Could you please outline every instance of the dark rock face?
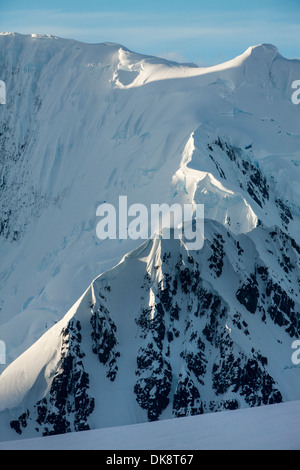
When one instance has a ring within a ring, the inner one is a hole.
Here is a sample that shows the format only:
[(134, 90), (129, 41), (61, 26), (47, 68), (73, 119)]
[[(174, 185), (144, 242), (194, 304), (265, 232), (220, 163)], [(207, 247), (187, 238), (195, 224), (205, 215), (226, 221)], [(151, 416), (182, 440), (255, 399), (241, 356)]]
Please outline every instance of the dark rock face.
[(295, 303), (281, 287), (278, 283), (275, 283), (270, 279), (267, 284), (266, 292), (270, 300), (270, 304), (267, 309), (268, 313), (274, 322), (276, 324), (282, 327), (284, 327), (291, 337), (299, 336), (300, 332), (300, 321), (299, 314), (296, 313), (295, 308)]
[[(250, 275), (245, 283), (240, 287), (236, 293), (236, 298), (251, 314), (260, 313), (263, 321), (265, 322), (267, 317), (271, 318), (274, 323), (283, 328), (292, 337), (299, 337), (300, 333), (299, 303), (295, 303), (294, 288), (287, 290), (282, 287), (283, 278), (279, 279), (272, 274), (270, 269), (265, 265), (256, 263), (255, 272)], [(299, 270), (299, 257), (300, 251), (298, 246), (294, 239), (290, 237), (280, 229), (270, 230), (270, 238), (279, 244), (279, 250), (280, 256), (277, 257), (278, 268), (280, 267), (284, 274), (286, 281), (290, 283), (290, 276), (297, 278)], [(267, 238), (266, 242), (270, 242)]]
[[(11, 428), (21, 435), (33, 424), (37, 432), (47, 435), (89, 429), (89, 420), (102, 396), (90, 396), (90, 383), (99, 372), (85, 358), (95, 356), (111, 387), (123, 387), (120, 377), (130, 372), (121, 370), (121, 360), (128, 352), (129, 343), (134, 342), (135, 355), (129, 359), (133, 366), (130, 392), (136, 407), (142, 409), (149, 421), (170, 417), (176, 417), (282, 402), (283, 395), (280, 385), (272, 374), (268, 354), (262, 354), (258, 343), (252, 345), (253, 334), (258, 328), (263, 337), (263, 329), (272, 326), (292, 339), (300, 336), (299, 294), (295, 292), (296, 286), (286, 288), (291, 277), (300, 279), (300, 248), (294, 240), (278, 228), (270, 230), (259, 228), (266, 238), (266, 246), (272, 246), (272, 266), (267, 266), (254, 248), (249, 257), (249, 250), (253, 243), (234, 236), (217, 224), (209, 235), (202, 250), (190, 253), (178, 243), (177, 249), (168, 250), (168, 242), (162, 242), (159, 261), (144, 274), (142, 285), (135, 285), (123, 302), (134, 303), (132, 322), (137, 328), (128, 339), (121, 335), (124, 319), (111, 303), (117, 284), (112, 287), (98, 284), (95, 302), (87, 309), (84, 330), (75, 316), (61, 333), (61, 347), (60, 358), (48, 393), (10, 422)], [(224, 284), (228, 287), (220, 293), (216, 287)], [(225, 301), (228, 293), (232, 303)], [(288, 262), (282, 264), (283, 254)], [(274, 339), (274, 348), (279, 340)], [(232, 335), (232, 327), (237, 334)]]
[(101, 302), (98, 309), (93, 311), (90, 322), (92, 327), (91, 337), (92, 339), (92, 351), (98, 356), (100, 363), (105, 365), (107, 369), (107, 376), (111, 381), (115, 380), (118, 371), (117, 360), (120, 355), (119, 351), (117, 349), (116, 330), (116, 326), (111, 318), (108, 310)]
[[(268, 359), (252, 348), (252, 352), (247, 354), (232, 341), (227, 323), (229, 308), (218, 294), (202, 279), (199, 264), (191, 255), (175, 257), (169, 252), (162, 255), (163, 282), (157, 283), (155, 309), (145, 308), (137, 321), (141, 329), (141, 338), (150, 341), (147, 346), (140, 349), (136, 373), (138, 380), (135, 387), (136, 400), (141, 407), (147, 410), (149, 419), (154, 418), (151, 410), (155, 409), (155, 420), (159, 417), (171, 402), (173, 416), (182, 416), (226, 409), (237, 409), (242, 399), (249, 406), (281, 402), (283, 398), (277, 384), (268, 371)], [(253, 315), (258, 315), (262, 322), (268, 312), (268, 308), (264, 308), (263, 299), (267, 299), (268, 306), (273, 302), (266, 287), (271, 278), (266, 266), (257, 265), (254, 273), (249, 276), (236, 293), (237, 300)], [(213, 279), (221, 276), (226, 254), (224, 237), (217, 233), (210, 245), (209, 266)], [(233, 325), (243, 332), (246, 338), (250, 335), (248, 323), (244, 320), (240, 312), (236, 311), (233, 317)], [(244, 251), (239, 242), (234, 242), (237, 257), (242, 257)], [(212, 380), (212, 388), (207, 395), (207, 384)], [(281, 295), (281, 301), (286, 309), (287, 303)], [(145, 289), (150, 282), (150, 278), (146, 278)], [(216, 361), (212, 363), (210, 357), (216, 357)], [(159, 384), (161, 389), (154, 385)], [(280, 305), (276, 299), (276, 305)]]
[(254, 314), (256, 310), (259, 298), (259, 294), (258, 285), (255, 276), (255, 274), (251, 274), (246, 284), (243, 284), (239, 289), (236, 294), (236, 296), (240, 303), (245, 306), (248, 311)]
[(208, 258), (209, 263), (210, 261), (209, 268), (214, 271), (217, 277), (220, 277), (222, 273), (223, 263), (223, 259), (225, 255), (224, 248), (223, 249), (224, 240), (221, 234), (216, 234), (216, 235), (211, 246), (213, 253), (209, 259)]
[(237, 357), (232, 353), (232, 348), (230, 348), (224, 353), (220, 363), (215, 363), (213, 367), (213, 385), (217, 395), (223, 394), (229, 391), (236, 393), (243, 397), (249, 406), (258, 406), (262, 404), (267, 404), (278, 403), (282, 401), (282, 396), (273, 379), (268, 373), (266, 369), (267, 359), (260, 356), (254, 353), (248, 358), (242, 354)]
[(293, 217), (290, 209), (287, 203), (283, 201), (280, 199), (276, 198), (275, 201), (276, 206), (278, 207), (281, 219), (282, 219), (283, 225), (286, 230), (288, 229), (288, 225), (291, 220), (293, 220)]
[[(226, 156), (237, 168), (238, 172), (240, 175), (240, 186), (245, 189), (254, 201), (262, 208), (266, 200), (269, 200), (269, 194), (270, 192), (266, 177), (263, 174), (260, 168), (247, 159), (245, 155), (239, 147), (232, 146), (218, 137), (213, 143), (208, 145), (208, 149), (211, 153), (209, 155), (216, 165), (219, 175), (224, 178), (225, 175), (220, 174), (221, 165), (215, 160), (211, 154), (214, 150), (215, 147), (219, 147)], [(243, 179), (244, 183), (241, 183)]]
[[(134, 390), (138, 404), (147, 411), (147, 416), (150, 421), (157, 420), (159, 416), (169, 403), (169, 394), (171, 389), (172, 375), (172, 371), (168, 356), (168, 350), (164, 345), (168, 341), (166, 331), (165, 318), (165, 311), (162, 303), (157, 303), (155, 315), (152, 317), (150, 308), (143, 309), (141, 316), (137, 320), (137, 325), (141, 328), (140, 336), (145, 346), (141, 346), (138, 353), (136, 373), (137, 379)], [(167, 294), (162, 296), (164, 304), (171, 308), (171, 299)], [(149, 277), (145, 276), (145, 287), (148, 291), (150, 281)]]
[[(251, 153), (252, 145), (244, 149), (230, 144), (224, 138), (218, 137), (207, 145), (208, 156), (213, 163), (217, 173), (221, 179), (226, 180), (225, 168), (224, 163), (229, 160), (234, 166), (236, 171), (237, 181), (239, 185), (261, 209), (265, 208), (267, 203), (271, 202), (278, 211), (278, 215), (282, 225), (282, 229), (288, 231), (290, 222), (294, 220), (291, 206), (284, 196), (272, 194), (270, 187), (272, 184), (259, 166), (257, 162), (252, 162), (252, 157), (247, 154), (249, 150)], [(220, 153), (218, 158), (216, 150)], [(258, 225), (262, 222), (259, 219)]]
[(149, 421), (157, 420), (162, 412), (169, 404), (169, 395), (171, 387), (172, 375), (171, 367), (169, 363), (157, 347), (155, 341), (149, 343), (145, 348), (141, 348), (137, 360), (137, 369), (136, 374), (138, 379), (134, 387), (134, 392), (136, 395), (136, 400), (141, 407), (146, 410)]
[(173, 415), (176, 417), (182, 417), (192, 415), (203, 414), (203, 405), (201, 399), (200, 394), (197, 388), (189, 376), (187, 376), (184, 378), (180, 374), (178, 383), (174, 394), (173, 405)]
[(89, 415), (93, 412), (94, 406), (94, 398), (89, 396), (88, 392), (89, 386), (89, 377), (84, 368), (83, 362), (84, 354), (80, 349), (81, 337), (81, 327), (79, 321), (70, 321), (68, 327), (62, 331), (61, 359), (56, 373), (53, 379), (48, 397), (40, 400), (34, 405), (33, 411), (28, 410), (24, 413), (16, 420), (11, 421), (10, 425), (17, 433), (21, 434), (23, 429), (27, 427), (29, 421), (36, 421), (36, 431), (46, 435), (59, 434), (74, 431), (80, 431), (89, 429), (88, 420)]

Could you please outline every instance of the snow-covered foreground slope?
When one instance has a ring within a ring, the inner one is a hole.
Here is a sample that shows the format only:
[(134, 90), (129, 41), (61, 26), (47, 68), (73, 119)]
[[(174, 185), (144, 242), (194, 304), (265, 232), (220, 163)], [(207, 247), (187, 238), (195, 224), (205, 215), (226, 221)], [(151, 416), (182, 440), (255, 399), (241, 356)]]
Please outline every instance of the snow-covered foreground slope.
[(300, 450), (300, 401), (271, 405), (248, 409), (222, 412), (198, 416), (159, 421), (148, 423), (101, 429), (48, 437), (5, 442), (0, 443), (0, 449), (5, 450)]

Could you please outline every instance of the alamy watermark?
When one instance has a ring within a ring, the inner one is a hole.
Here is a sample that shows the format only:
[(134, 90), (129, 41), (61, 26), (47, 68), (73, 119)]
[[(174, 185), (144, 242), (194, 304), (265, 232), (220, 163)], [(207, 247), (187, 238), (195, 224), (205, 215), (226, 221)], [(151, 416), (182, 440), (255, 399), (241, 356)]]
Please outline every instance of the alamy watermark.
[(0, 364), (6, 364), (6, 346), (4, 341), (0, 340)]
[(292, 100), (293, 104), (297, 105), (300, 104), (300, 80), (294, 80), (292, 83), (292, 88), (295, 89), (295, 90), (292, 95)]
[(204, 204), (184, 204), (183, 208), (179, 203), (175, 203), (170, 206), (167, 204), (150, 204), (150, 212), (145, 204), (135, 203), (129, 206), (127, 196), (119, 196), (119, 203), (117, 209), (113, 204), (105, 203), (98, 205), (96, 212), (96, 216), (101, 218), (96, 227), (96, 232), (97, 236), (100, 240), (111, 239), (131, 239), (136, 240), (140, 239), (145, 240), (151, 237), (157, 238), (160, 236), (165, 239), (175, 238), (181, 240), (184, 236), (184, 241), (188, 250), (197, 250), (203, 248), (204, 238)]
[(298, 365), (300, 364), (300, 340), (294, 340), (292, 344), (292, 349), (295, 349), (291, 357), (293, 364)]
[(2, 80), (0, 80), (0, 104), (6, 104), (6, 86), (4, 81)]

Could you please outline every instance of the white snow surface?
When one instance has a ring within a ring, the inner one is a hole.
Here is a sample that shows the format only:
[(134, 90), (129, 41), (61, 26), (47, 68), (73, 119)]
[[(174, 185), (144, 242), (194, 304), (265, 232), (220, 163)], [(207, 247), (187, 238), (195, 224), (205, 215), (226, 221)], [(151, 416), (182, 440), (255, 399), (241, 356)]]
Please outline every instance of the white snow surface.
[(16, 441), (9, 441), (0, 443), (0, 450), (300, 450), (300, 401), (291, 402), (232, 411), (225, 411), (190, 417), (167, 420), (101, 429)]

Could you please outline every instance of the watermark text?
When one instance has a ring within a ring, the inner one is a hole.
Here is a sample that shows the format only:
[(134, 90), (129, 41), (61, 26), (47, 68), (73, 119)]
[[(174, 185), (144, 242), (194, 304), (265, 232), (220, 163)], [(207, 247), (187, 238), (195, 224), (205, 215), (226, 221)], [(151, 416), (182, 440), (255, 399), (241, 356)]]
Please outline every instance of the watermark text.
[(293, 104), (297, 105), (300, 104), (300, 80), (294, 80), (292, 84), (292, 88), (295, 89), (295, 90), (292, 95), (292, 100)]
[(2, 80), (0, 80), (0, 104), (6, 104), (6, 86), (4, 81)]
[(6, 346), (4, 341), (0, 340), (0, 364), (6, 364)]
[(170, 239), (172, 234), (172, 238), (181, 239), (184, 237), (184, 241), (188, 250), (197, 250), (203, 248), (204, 238), (204, 204), (184, 204), (183, 208), (179, 203), (175, 203), (170, 206), (167, 204), (150, 204), (150, 212), (147, 206), (140, 203), (136, 203), (128, 206), (127, 196), (119, 196), (119, 206), (117, 209), (113, 204), (105, 203), (98, 205), (96, 212), (96, 216), (101, 218), (96, 227), (96, 232), (97, 236), (100, 240), (111, 239), (131, 239), (135, 240), (140, 239), (146, 240), (150, 237), (158, 238), (160, 236), (165, 239)]
[(300, 364), (300, 340), (294, 340), (292, 344), (292, 349), (295, 349), (291, 357), (293, 364), (298, 365)]

